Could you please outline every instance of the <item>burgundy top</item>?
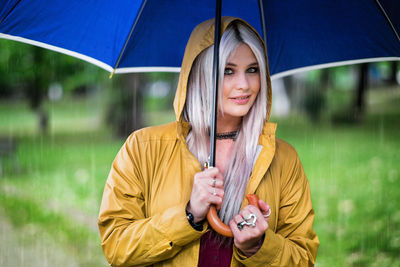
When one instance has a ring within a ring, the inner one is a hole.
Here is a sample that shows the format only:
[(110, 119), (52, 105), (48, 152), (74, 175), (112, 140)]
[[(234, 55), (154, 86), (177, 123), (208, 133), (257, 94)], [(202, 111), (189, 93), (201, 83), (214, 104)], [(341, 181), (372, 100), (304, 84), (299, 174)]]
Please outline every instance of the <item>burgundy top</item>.
[(213, 267), (211, 266), (220, 267), (229, 267), (231, 262), (232, 254), (233, 253), (232, 246), (220, 245), (219, 241), (215, 237), (215, 233), (213, 236), (212, 231), (209, 231), (201, 237), (200, 246), (199, 262), (198, 265), (200, 267)]

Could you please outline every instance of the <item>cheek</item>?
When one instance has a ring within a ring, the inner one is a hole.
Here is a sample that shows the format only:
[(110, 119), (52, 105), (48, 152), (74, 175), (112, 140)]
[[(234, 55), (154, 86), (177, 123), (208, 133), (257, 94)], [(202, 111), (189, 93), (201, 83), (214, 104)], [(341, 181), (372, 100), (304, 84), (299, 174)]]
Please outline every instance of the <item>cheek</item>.
[(230, 87), (231, 89), (229, 81), (224, 80), (222, 88), (220, 90), (222, 89), (222, 93), (224, 98), (230, 97), (229, 96), (231, 91)]
[(252, 78), (250, 81), (251, 85), (251, 89), (254, 93), (259, 94), (257, 93), (261, 90), (260, 89), (261, 84), (260, 77), (258, 74), (257, 76), (253, 77)]
[(252, 87), (251, 87), (253, 92), (256, 94), (258, 94), (260, 90), (260, 87), (261, 85), (259, 81), (255, 81), (252, 85)]

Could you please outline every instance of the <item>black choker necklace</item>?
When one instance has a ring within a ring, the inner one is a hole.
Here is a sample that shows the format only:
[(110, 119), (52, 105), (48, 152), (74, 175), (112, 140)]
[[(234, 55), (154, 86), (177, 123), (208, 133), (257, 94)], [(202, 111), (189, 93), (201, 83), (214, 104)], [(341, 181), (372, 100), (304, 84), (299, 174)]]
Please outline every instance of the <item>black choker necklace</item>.
[(236, 140), (236, 139), (238, 135), (238, 131), (231, 131), (233, 132), (217, 133), (216, 132), (216, 136), (215, 136), (217, 140), (224, 139), (231, 139)]

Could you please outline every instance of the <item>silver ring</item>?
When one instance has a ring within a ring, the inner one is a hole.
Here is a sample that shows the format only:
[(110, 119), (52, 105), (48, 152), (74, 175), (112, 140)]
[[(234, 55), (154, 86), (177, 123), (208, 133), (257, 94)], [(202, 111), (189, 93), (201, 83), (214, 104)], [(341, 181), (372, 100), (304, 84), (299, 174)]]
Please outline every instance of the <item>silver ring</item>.
[(269, 218), (271, 214), (271, 209), (269, 209), (268, 214), (262, 216), (265, 218)]
[(237, 226), (239, 230), (242, 230), (245, 225), (247, 225), (247, 222), (246, 221), (242, 221), (238, 223), (237, 222)]
[[(246, 222), (250, 223), (248, 224), (249, 226), (254, 227), (256, 226), (256, 222), (257, 218), (255, 214), (252, 213), (250, 214), (246, 217), (244, 218)], [(250, 220), (253, 219), (253, 221), (249, 222), (249, 220)]]
[(215, 196), (217, 195), (216, 190), (216, 188), (214, 186), (212, 195)]
[[(255, 214), (252, 213), (247, 216), (243, 218), (245, 219), (237, 224), (239, 230), (242, 230), (244, 226), (249, 226), (254, 227), (256, 226), (256, 222), (257, 218)], [(251, 220), (253, 221), (250, 221)]]
[(215, 187), (216, 183), (216, 178), (213, 178), (212, 186)]

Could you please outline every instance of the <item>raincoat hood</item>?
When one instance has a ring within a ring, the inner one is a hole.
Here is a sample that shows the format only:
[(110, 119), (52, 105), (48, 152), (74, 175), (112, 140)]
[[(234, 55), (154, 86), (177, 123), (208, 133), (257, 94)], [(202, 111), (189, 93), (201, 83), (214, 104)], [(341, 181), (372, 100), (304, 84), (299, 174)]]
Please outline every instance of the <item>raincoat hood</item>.
[[(210, 19), (200, 24), (193, 30), (186, 47), (180, 73), (179, 80), (174, 101), (174, 108), (177, 122), (182, 120), (182, 114), (185, 104), (187, 92), (187, 86), (191, 69), (195, 60), (200, 53), (214, 44), (214, 25), (215, 27), (214, 19)], [(265, 44), (260, 36), (254, 28), (242, 19), (231, 17), (222, 17), (221, 22), (221, 32), (224, 33), (228, 26), (234, 22), (239, 21), (252, 29), (257, 35), (262, 42), (264, 47), (265, 60), (266, 64), (266, 71), (267, 75), (266, 79), (267, 83), (267, 94), (268, 100), (266, 121), (269, 121), (272, 99), (272, 94), (270, 77), (268, 63), (267, 52)]]

